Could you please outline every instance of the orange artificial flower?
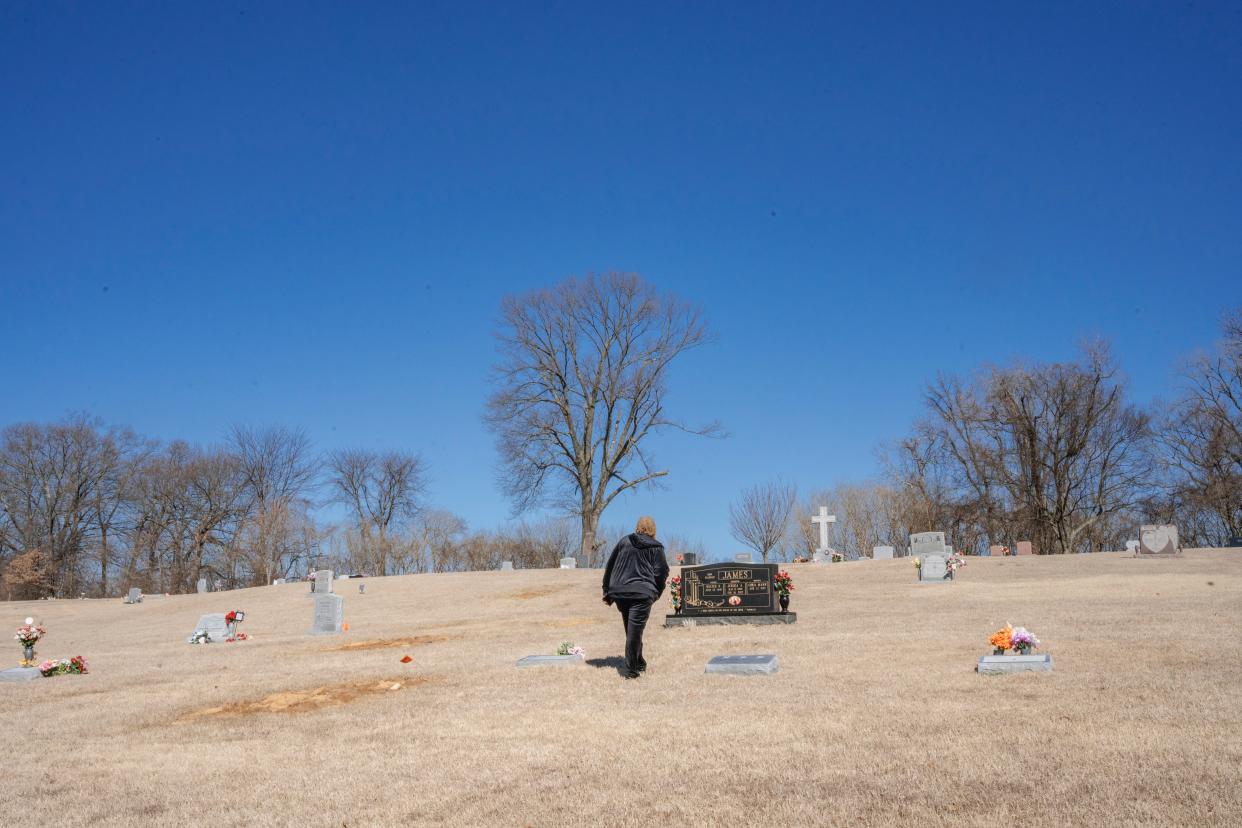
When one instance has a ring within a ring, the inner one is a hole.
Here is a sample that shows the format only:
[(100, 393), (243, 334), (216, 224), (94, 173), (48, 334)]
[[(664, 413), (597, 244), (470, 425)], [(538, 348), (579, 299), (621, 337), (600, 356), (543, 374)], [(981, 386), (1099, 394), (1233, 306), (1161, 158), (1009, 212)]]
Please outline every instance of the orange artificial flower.
[(990, 637), (989, 642), (992, 646), (998, 649), (1007, 650), (1012, 648), (1012, 625), (1007, 624), (1005, 628), (996, 632)]

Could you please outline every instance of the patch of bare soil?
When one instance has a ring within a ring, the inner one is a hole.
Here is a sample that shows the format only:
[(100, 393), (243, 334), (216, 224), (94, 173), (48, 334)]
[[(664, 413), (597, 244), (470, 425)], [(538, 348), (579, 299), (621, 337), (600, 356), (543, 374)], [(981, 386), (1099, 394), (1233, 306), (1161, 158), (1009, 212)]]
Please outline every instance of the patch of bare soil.
[(186, 721), (207, 718), (252, 715), (263, 713), (301, 713), (332, 706), (342, 705), (370, 697), (396, 692), (426, 683), (430, 680), (424, 677), (416, 678), (403, 677), (378, 680), (374, 679), (300, 690), (281, 691), (256, 700), (230, 703), (225, 705), (205, 708), (191, 712), (181, 717), (181, 721)]
[(548, 596), (567, 589), (568, 585), (556, 585), (551, 586), (532, 588), (508, 594), (508, 597), (523, 600), (528, 600)]
[(448, 636), (423, 635), (410, 637), (359, 641), (324, 650), (330, 652), (357, 651), (422, 646), (447, 641), (462, 637), (460, 636)]

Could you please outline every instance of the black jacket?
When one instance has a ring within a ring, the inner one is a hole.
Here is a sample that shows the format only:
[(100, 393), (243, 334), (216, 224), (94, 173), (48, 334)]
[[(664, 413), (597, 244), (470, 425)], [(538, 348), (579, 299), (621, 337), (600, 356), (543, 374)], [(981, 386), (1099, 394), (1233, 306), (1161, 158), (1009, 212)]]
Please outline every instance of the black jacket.
[(614, 548), (608, 560), (603, 579), (603, 592), (606, 599), (624, 594), (648, 596), (654, 601), (662, 595), (665, 588), (669, 570), (663, 545), (652, 537), (644, 534), (634, 533), (621, 539)]

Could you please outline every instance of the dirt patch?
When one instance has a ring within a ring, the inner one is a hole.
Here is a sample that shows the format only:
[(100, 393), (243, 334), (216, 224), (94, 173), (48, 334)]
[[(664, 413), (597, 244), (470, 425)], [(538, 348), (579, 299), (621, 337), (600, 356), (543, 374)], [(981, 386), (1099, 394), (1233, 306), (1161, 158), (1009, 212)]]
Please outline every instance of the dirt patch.
[(563, 627), (569, 627), (591, 625), (597, 625), (607, 623), (606, 618), (596, 617), (572, 617), (548, 622), (544, 624), (545, 627), (553, 629)]
[(326, 649), (326, 652), (358, 651), (421, 646), (457, 639), (462, 636), (445, 636), (424, 635), (400, 638), (360, 641)]
[(567, 589), (567, 585), (559, 585), (555, 586), (532, 588), (508, 594), (508, 597), (523, 600), (528, 600), (548, 596)]
[(205, 708), (185, 714), (179, 721), (186, 721), (207, 718), (254, 715), (262, 713), (300, 713), (349, 703), (374, 696), (389, 694), (427, 683), (430, 679), (423, 677), (415, 678), (401, 677), (376, 680), (376, 679), (298, 690), (291, 690), (274, 693), (257, 700), (230, 703), (225, 705)]

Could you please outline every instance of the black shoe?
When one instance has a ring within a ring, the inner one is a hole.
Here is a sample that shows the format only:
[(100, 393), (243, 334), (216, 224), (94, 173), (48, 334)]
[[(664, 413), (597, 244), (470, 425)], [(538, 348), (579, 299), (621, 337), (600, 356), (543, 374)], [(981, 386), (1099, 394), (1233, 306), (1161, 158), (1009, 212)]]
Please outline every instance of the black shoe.
[(646, 672), (648, 666), (646, 662), (643, 662), (636, 668), (638, 673)]
[(622, 674), (625, 679), (636, 679), (640, 677), (640, 673), (633, 671), (623, 672)]

